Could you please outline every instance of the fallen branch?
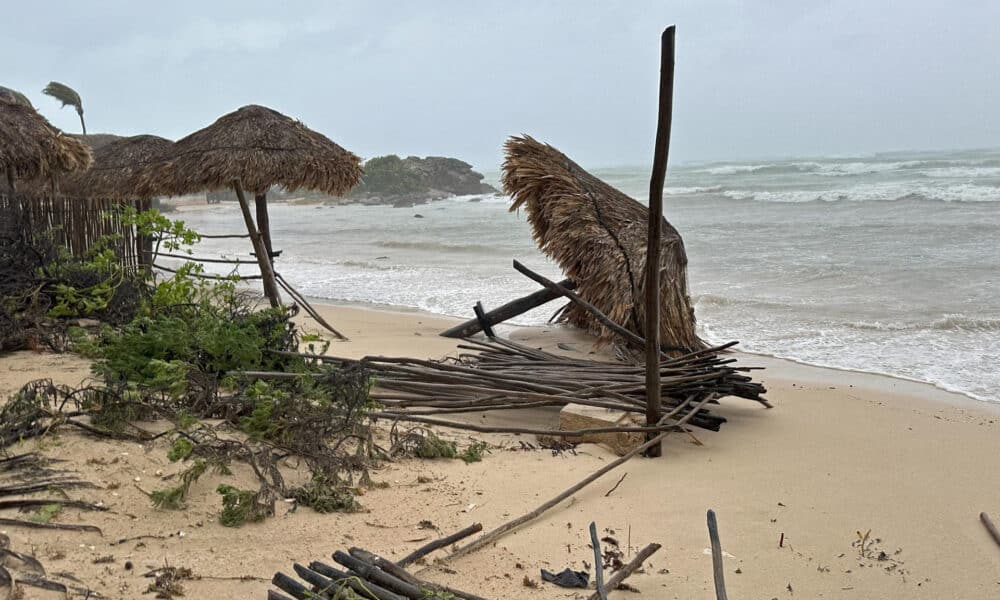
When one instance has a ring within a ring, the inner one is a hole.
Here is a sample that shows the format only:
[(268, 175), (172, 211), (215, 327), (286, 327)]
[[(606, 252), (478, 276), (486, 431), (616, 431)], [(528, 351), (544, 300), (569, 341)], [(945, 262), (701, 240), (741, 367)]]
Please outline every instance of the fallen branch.
[[(445, 558), (447, 560), (458, 558), (494, 542), (508, 533), (526, 523), (533, 520), (545, 512), (612, 470), (623, 464), (636, 455), (659, 443), (669, 435), (672, 431), (665, 431), (639, 446), (633, 449), (618, 459), (609, 463), (597, 471), (532, 511), (500, 526), (467, 545), (460, 548)], [(705, 398), (675, 424), (681, 426), (704, 405), (709, 402), (710, 398)]]
[(980, 512), (980, 519), (983, 524), (991, 536), (998, 545), (1000, 545), (1000, 533), (986, 512)]

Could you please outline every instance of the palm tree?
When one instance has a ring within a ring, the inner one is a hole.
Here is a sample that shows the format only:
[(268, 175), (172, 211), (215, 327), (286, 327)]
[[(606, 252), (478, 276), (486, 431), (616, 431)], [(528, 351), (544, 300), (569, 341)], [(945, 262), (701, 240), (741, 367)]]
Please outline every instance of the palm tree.
[(33, 108), (33, 106), (28, 98), (23, 94), (13, 89), (2, 86), (0, 86), (0, 99)]
[(70, 105), (74, 107), (79, 115), (84, 136), (86, 133), (86, 128), (83, 115), (84, 114), (81, 97), (75, 90), (61, 83), (52, 81), (43, 89), (43, 93), (51, 96), (60, 101), (63, 107)]

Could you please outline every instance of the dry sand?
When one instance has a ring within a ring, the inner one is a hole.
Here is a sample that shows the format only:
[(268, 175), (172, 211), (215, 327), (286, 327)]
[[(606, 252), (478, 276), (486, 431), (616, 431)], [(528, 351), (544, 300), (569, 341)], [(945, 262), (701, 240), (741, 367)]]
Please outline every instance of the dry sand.
[[(591, 520), (633, 550), (653, 541), (663, 545), (644, 571), (628, 580), (643, 591), (641, 598), (713, 599), (705, 510), (712, 507), (718, 513), (730, 598), (1000, 599), (1000, 550), (977, 520), (981, 510), (1000, 520), (1000, 405), (977, 402), (924, 385), (885, 377), (817, 368), (757, 356), (738, 355), (745, 364), (767, 366), (762, 375), (775, 408), (769, 411), (740, 400), (724, 400), (718, 412), (730, 419), (719, 433), (697, 432), (703, 447), (680, 435), (668, 439), (661, 459), (634, 459), (498, 544), (448, 564), (453, 573), (431, 566), (422, 575), (497, 598), (568, 598), (584, 596), (546, 583), (534, 590), (523, 586), (525, 575), (537, 582), (540, 569), (582, 568), (593, 561), (586, 531)], [(58, 521), (97, 524), (105, 534), (6, 529), (15, 550), (35, 553), (51, 572), (68, 571), (109, 598), (141, 598), (149, 582), (141, 573), (166, 563), (192, 568), (202, 579), (185, 583), (188, 598), (263, 598), (270, 575), (295, 563), (328, 559), (333, 551), (355, 545), (398, 558), (440, 533), (417, 528), (426, 519), (446, 534), (477, 521), (490, 529), (537, 506), (615, 457), (599, 446), (579, 445), (574, 453), (518, 449), (527, 436), (476, 435), (497, 446), (482, 462), (402, 460), (372, 474), (391, 487), (369, 490), (361, 499), (369, 513), (318, 515), (305, 508), (292, 512), (282, 503), (275, 518), (234, 530), (216, 524), (220, 501), (214, 490), (221, 477), (207, 476), (193, 486), (189, 509), (179, 512), (154, 510), (139, 490), (166, 486), (157, 474), (170, 475), (182, 468), (167, 461), (163, 442), (152, 446), (100, 441), (66, 433), (40, 442), (42, 450), (106, 489), (84, 490), (73, 496), (110, 505), (114, 513), (62, 512)], [(455, 320), (422, 314), (349, 307), (321, 307), (327, 318), (352, 338), (350, 342), (333, 343), (330, 353), (348, 356), (380, 354), (439, 358), (454, 350), (454, 342), (435, 335)], [(74, 384), (87, 376), (87, 362), (77, 357), (17, 353), (0, 357), (0, 394), (6, 395), (39, 376)], [(591, 342), (572, 331), (553, 327), (516, 330), (511, 337), (551, 350), (560, 341), (587, 353)], [(869, 528), (886, 560), (861, 559), (852, 541)], [(541, 426), (557, 423), (554, 411), (526, 411), (511, 418)], [(249, 488), (251, 476), (238, 469), (235, 479)], [(10, 449), (20, 453), (40, 446), (33, 442)], [(118, 539), (144, 535), (159, 536), (117, 544)], [(625, 472), (627, 476), (610, 497), (605, 494)], [(611, 598), (631, 597), (618, 591)]]

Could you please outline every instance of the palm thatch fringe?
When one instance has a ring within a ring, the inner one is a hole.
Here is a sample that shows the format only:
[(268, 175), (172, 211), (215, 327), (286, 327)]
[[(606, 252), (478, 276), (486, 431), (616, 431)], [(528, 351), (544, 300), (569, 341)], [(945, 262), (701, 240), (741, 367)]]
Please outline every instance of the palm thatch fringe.
[(0, 100), (0, 171), (9, 171), (14, 179), (25, 180), (85, 170), (91, 165), (93, 159), (90, 149), (81, 141), (62, 133), (31, 107), (22, 104)]
[(255, 105), (248, 105), (218, 119), (215, 123), (176, 142), (172, 152), (163, 160), (153, 162), (144, 170), (139, 190), (145, 195), (178, 195), (231, 187), (233, 180), (238, 180), (244, 190), (253, 194), (263, 194), (277, 184), (289, 190), (311, 189), (341, 196), (359, 182), (361, 175), (360, 158), (299, 122), (271, 109)]
[(153, 135), (142, 135), (118, 138), (111, 136), (100, 136), (92, 135), (85, 138), (94, 150), (94, 163), (88, 171), (63, 178), (60, 184), (60, 191), (67, 195), (92, 198), (128, 199), (145, 198), (137, 192), (138, 177), (141, 169), (152, 162), (161, 159), (171, 150), (174, 144), (169, 140)]
[[(612, 320), (642, 337), (646, 337), (643, 294), (648, 222), (648, 208), (590, 174), (554, 147), (524, 136), (511, 138), (506, 142), (502, 178), (504, 191), (513, 197), (512, 212), (524, 208), (540, 249), (559, 264), (566, 276), (577, 284), (577, 293), (598, 308)], [(696, 333), (694, 312), (687, 289), (687, 259), (682, 239), (676, 229), (664, 219), (660, 250), (660, 343), (667, 349), (696, 351), (707, 347)], [(624, 345), (624, 341), (583, 309), (573, 305), (562, 312), (560, 319), (592, 332), (602, 344)]]

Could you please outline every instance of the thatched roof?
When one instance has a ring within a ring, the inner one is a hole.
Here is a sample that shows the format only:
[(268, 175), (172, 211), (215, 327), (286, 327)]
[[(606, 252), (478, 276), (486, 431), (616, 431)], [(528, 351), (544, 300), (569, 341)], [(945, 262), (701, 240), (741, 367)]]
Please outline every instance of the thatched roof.
[(84, 136), (94, 150), (94, 164), (85, 172), (64, 178), (60, 183), (62, 193), (74, 196), (122, 199), (145, 198), (136, 191), (139, 173), (143, 167), (165, 156), (172, 148), (174, 144), (170, 140), (152, 135), (141, 135), (129, 137), (121, 137), (104, 134)]
[(145, 169), (142, 178), (142, 190), (151, 195), (179, 195), (229, 187), (233, 180), (239, 180), (246, 191), (256, 194), (278, 185), (290, 190), (303, 188), (321, 191), (334, 195), (343, 195), (359, 182), (362, 172), (359, 158), (324, 136), (309, 129), (301, 123), (267, 107), (249, 105), (218, 119), (215, 123), (176, 142), (168, 158)]
[(82, 141), (90, 147), (95, 154), (95, 161), (96, 159), (96, 152), (105, 146), (124, 137), (119, 135), (103, 133), (99, 133), (97, 134), (68, 134), (73, 137)]
[[(511, 211), (524, 208), (540, 249), (559, 264), (566, 276), (576, 282), (578, 294), (596, 306), (615, 322), (644, 337), (644, 307), (643, 294), (648, 224), (648, 208), (590, 174), (555, 148), (526, 136), (510, 138), (506, 143), (502, 179), (504, 189), (514, 200)], [(705, 346), (695, 333), (695, 317), (687, 290), (686, 255), (682, 239), (674, 227), (664, 220), (661, 241), (661, 344), (678, 348), (699, 349)], [(598, 335), (603, 343), (616, 341), (613, 334), (582, 309), (570, 305), (561, 318)]]
[(92, 161), (90, 149), (80, 141), (62, 133), (32, 108), (19, 103), (0, 101), (0, 172), (9, 169), (13, 170), (15, 178), (23, 180), (47, 176), (51, 173), (62, 173), (80, 171), (89, 167)]

